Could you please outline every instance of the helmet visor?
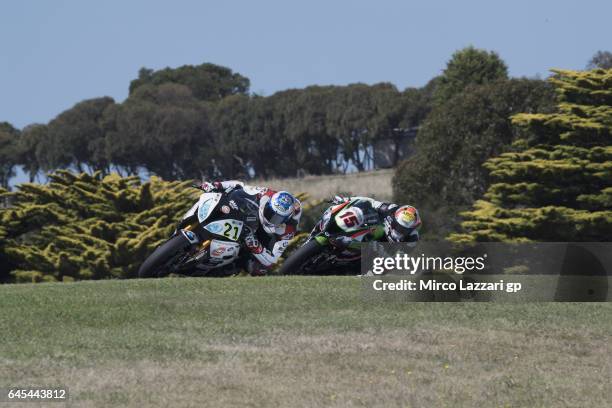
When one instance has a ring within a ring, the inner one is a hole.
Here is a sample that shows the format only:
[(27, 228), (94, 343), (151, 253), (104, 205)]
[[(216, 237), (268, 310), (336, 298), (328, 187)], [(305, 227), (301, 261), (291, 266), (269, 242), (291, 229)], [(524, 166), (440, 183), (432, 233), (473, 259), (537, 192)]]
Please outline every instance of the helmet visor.
[(267, 203), (264, 208), (263, 215), (265, 221), (271, 224), (276, 225), (280, 225), (286, 222), (290, 216), (284, 216), (275, 212), (272, 208), (270, 204), (271, 203)]

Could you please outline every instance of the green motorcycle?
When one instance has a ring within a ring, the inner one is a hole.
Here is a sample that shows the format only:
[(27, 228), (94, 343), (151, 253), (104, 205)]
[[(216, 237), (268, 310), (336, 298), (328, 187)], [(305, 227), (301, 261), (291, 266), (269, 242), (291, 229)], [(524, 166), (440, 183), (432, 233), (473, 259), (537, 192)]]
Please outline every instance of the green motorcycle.
[(361, 243), (381, 240), (385, 235), (383, 221), (369, 201), (358, 198), (354, 198), (348, 201), (329, 207), (324, 213), (305, 243), (285, 260), (280, 270), (280, 274), (340, 274), (359, 273), (361, 254)]

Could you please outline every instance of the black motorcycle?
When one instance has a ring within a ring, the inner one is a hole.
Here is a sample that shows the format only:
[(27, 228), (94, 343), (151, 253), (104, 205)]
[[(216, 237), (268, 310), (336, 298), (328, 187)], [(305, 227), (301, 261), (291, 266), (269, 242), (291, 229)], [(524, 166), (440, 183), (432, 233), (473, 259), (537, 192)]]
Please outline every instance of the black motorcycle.
[(164, 243), (159, 246), (144, 262), (139, 269), (138, 275), (142, 278), (163, 277), (173, 273), (200, 276), (217, 276), (220, 271), (237, 262), (240, 256), (241, 250), (244, 254), (243, 239), (245, 235), (257, 229), (258, 223), (257, 215), (259, 206), (241, 189), (236, 189), (228, 193), (219, 193), (203, 192), (198, 201), (183, 217), (172, 236)]

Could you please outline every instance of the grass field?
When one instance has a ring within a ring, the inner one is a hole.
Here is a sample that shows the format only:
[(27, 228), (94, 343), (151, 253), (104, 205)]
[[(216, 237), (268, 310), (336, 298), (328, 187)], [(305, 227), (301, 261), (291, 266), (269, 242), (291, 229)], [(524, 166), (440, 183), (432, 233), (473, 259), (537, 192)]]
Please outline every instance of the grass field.
[[(203, 406), (282, 407), (356, 406), (447, 407), (475, 406), (488, 407), (611, 407), (612, 339), (612, 304), (578, 304), (558, 303), (524, 304), (462, 303), (367, 304), (362, 298), (358, 277), (288, 277), (246, 278), (218, 279), (177, 279), (88, 282), (65, 284), (5, 285), (0, 287), (0, 387), (35, 385), (68, 386), (71, 394), (70, 406), (191, 407)], [(18, 403), (18, 407), (45, 405)]]

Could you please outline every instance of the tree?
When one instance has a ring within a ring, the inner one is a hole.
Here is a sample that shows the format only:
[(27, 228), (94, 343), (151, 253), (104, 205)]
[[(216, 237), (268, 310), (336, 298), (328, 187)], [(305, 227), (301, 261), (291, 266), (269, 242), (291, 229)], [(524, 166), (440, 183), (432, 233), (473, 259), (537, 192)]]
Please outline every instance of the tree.
[[(258, 145), (250, 134), (250, 120), (249, 116), (252, 100), (247, 96), (238, 94), (226, 97), (213, 106), (211, 110), (211, 124), (213, 131), (215, 150), (217, 154), (212, 163), (215, 169), (214, 177), (232, 177), (244, 179), (250, 177), (250, 172), (254, 171), (254, 165), (252, 161), (254, 150)], [(266, 161), (265, 156), (260, 159)]]
[(406, 122), (418, 124), (427, 109), (418, 108), (417, 104), (424, 103), (418, 90), (400, 94), (393, 85), (383, 83), (374, 85), (354, 84), (346, 86), (316, 86), (279, 92), (267, 97), (230, 96), (213, 105), (213, 131), (219, 157), (216, 161), (220, 173), (227, 176), (236, 171), (243, 175), (262, 177), (277, 176), (293, 176), (302, 172), (313, 174), (327, 174), (337, 171), (345, 171), (351, 165), (360, 170), (365, 169), (371, 161), (370, 153), (373, 143), (379, 138), (388, 136), (391, 130)]
[(432, 107), (432, 100), (431, 83), (433, 80), (422, 88), (407, 88), (401, 93), (396, 112), (399, 115), (395, 121), (393, 126), (404, 128), (410, 128), (419, 127), (427, 117), (431, 111)]
[[(288, 126), (296, 124), (287, 115), (287, 111), (291, 109), (292, 104), (298, 95), (291, 91), (284, 91), (266, 98), (257, 97), (250, 100), (248, 115), (249, 129), (247, 134), (243, 135), (240, 140), (245, 141), (247, 150), (245, 154), (251, 164), (255, 176), (266, 178), (275, 176), (280, 177), (294, 176), (302, 164), (297, 160), (301, 150), (305, 146), (298, 144), (289, 134)], [(293, 93), (295, 99), (289, 97)]]
[(77, 170), (81, 172), (85, 170), (85, 164), (94, 170), (108, 171), (109, 164), (104, 153), (104, 130), (102, 124), (105, 111), (116, 103), (109, 97), (102, 97), (82, 101), (60, 114), (47, 125), (45, 137), (39, 140), (40, 147), (37, 151), (37, 159), (41, 167), (46, 170), (51, 170), (59, 168), (66, 168), (74, 165)]
[(395, 193), (398, 200), (410, 199), (430, 205), (443, 202), (448, 205), (463, 205), (470, 204), (485, 191), (487, 184), (486, 172), (481, 165), (490, 157), (500, 154), (517, 136), (517, 132), (512, 128), (509, 116), (518, 111), (540, 112), (551, 108), (553, 97), (550, 87), (541, 80), (513, 79), (479, 86), (472, 86), (454, 97), (446, 104), (435, 107), (423, 124), (416, 138), (416, 155), (401, 163), (397, 170), (394, 182)]
[(215, 154), (210, 131), (207, 105), (194, 97), (188, 87), (178, 84), (166, 83), (158, 86), (145, 85), (138, 88), (122, 105), (109, 110), (105, 116), (105, 146), (109, 162), (127, 169), (132, 174), (136, 174), (140, 166), (166, 179), (198, 178), (205, 174), (211, 174), (210, 161)]
[(43, 124), (30, 124), (23, 129), (17, 143), (18, 162), (22, 165), (25, 172), (28, 173), (30, 182), (34, 181), (42, 169), (39, 157), (43, 155), (42, 142), (47, 136), (47, 126)]
[(183, 85), (190, 89), (194, 97), (200, 100), (207, 101), (218, 101), (229, 95), (240, 94), (246, 95), (249, 89), (250, 83), (249, 79), (225, 67), (209, 63), (205, 63), (200, 65), (186, 65), (176, 68), (166, 68), (158, 71), (154, 71), (143, 67), (139, 72), (139, 77), (130, 83), (129, 94), (132, 95), (140, 87), (144, 85), (150, 85), (157, 86), (168, 83), (171, 83)]
[[(0, 270), (0, 281), (32, 282), (135, 277), (140, 264), (148, 253), (167, 238), (172, 232), (175, 220), (191, 205), (197, 196), (197, 192), (187, 187), (188, 182), (165, 182), (155, 177), (143, 184), (137, 176), (122, 178), (115, 174), (103, 177), (102, 172), (74, 174), (64, 169), (49, 175), (49, 185), (22, 183), (12, 195), (12, 207), (0, 209)], [(0, 197), (6, 193), (0, 190)]]
[(528, 137), (516, 141), (515, 151), (502, 154), (487, 161), (485, 165), (493, 181), (482, 200), (476, 201), (472, 210), (463, 214), (462, 233), (449, 236), (454, 241), (609, 241), (612, 227), (612, 71), (600, 69), (586, 72), (555, 70), (550, 82), (555, 86), (559, 100), (556, 113), (523, 113), (512, 116), (513, 124), (529, 131)]
[(340, 87), (326, 86), (311, 86), (301, 90), (292, 90), (279, 93), (273, 98), (273, 102), (281, 114), (281, 119), (287, 139), (287, 143), (280, 147), (288, 150), (293, 148), (295, 151), (293, 164), (286, 161), (282, 166), (285, 173), (294, 176), (297, 170), (312, 174), (320, 174), (331, 173), (337, 158), (339, 146), (343, 143), (339, 140), (340, 134), (334, 132), (332, 124), (333, 120), (331, 112), (335, 103), (340, 103), (345, 109), (339, 109), (345, 112), (351, 108), (339, 100)]
[(18, 156), (17, 145), (20, 132), (7, 122), (0, 122), (0, 187), (8, 188), (10, 179), (14, 176), (14, 170), (15, 166), (18, 162)]
[(412, 132), (419, 129), (429, 114), (432, 108), (432, 92), (436, 82), (435, 78), (422, 88), (408, 88), (401, 93), (398, 98), (385, 98), (387, 102), (395, 105), (395, 107), (390, 109), (387, 123), (386, 136), (381, 135), (380, 139), (382, 143), (375, 144), (375, 149), (384, 149), (382, 153), (393, 154), (391, 162), (394, 167), (398, 165), (401, 158), (400, 153), (402, 149), (406, 148), (406, 142), (410, 143), (409, 151), (404, 151), (404, 155), (410, 155), (414, 145), (413, 139), (406, 141), (406, 132)]
[(605, 69), (612, 69), (612, 53), (608, 51), (597, 51), (594, 55), (589, 62), (586, 69), (594, 69), (598, 68)]
[(444, 103), (470, 85), (480, 85), (507, 79), (508, 77), (507, 66), (497, 53), (479, 49), (470, 46), (455, 52), (448, 62), (446, 67), (437, 84), (435, 92), (435, 99), (437, 103)]
[(420, 128), (415, 143), (415, 154), (402, 162), (396, 169), (393, 181), (393, 189), (396, 202), (408, 202), (423, 208), (424, 223), (428, 236), (446, 235), (453, 226), (455, 214), (462, 208), (472, 203), (484, 193), (489, 183), (486, 170), (482, 166), (486, 160), (508, 149), (513, 140), (518, 137), (518, 132), (512, 127), (509, 116), (519, 111), (539, 112), (551, 110), (553, 103), (553, 94), (551, 89), (543, 80), (513, 79), (476, 86), (470, 86), (444, 104), (435, 107)]

